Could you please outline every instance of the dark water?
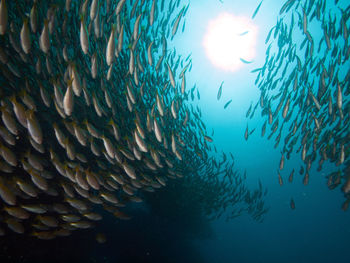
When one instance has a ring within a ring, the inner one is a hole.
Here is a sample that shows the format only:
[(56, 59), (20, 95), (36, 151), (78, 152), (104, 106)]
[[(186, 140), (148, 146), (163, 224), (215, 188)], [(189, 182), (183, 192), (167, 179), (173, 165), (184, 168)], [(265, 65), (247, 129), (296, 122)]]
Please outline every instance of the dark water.
[[(60, 237), (53, 240), (40, 240), (30, 236), (11, 233), (0, 238), (0, 262), (168, 262), (229, 263), (237, 262), (250, 263), (259, 262), (342, 263), (350, 262), (349, 252), (350, 240), (350, 219), (349, 210), (344, 212), (341, 208), (344, 201), (344, 194), (339, 187), (331, 191), (327, 187), (326, 175), (335, 169), (333, 164), (326, 164), (321, 171), (317, 171), (317, 165), (313, 165), (309, 172), (310, 180), (308, 185), (303, 185), (303, 176), (298, 173), (301, 164), (300, 153), (292, 155), (281, 172), (284, 180), (283, 186), (278, 185), (277, 171), (279, 165), (281, 148), (274, 148), (274, 142), (260, 137), (260, 131), (265, 119), (260, 118), (260, 113), (256, 114), (253, 119), (247, 121), (245, 114), (251, 103), (260, 100), (260, 90), (254, 83), (256, 75), (249, 73), (264, 64), (266, 51), (265, 38), (271, 27), (275, 25), (279, 11), (283, 3), (276, 0), (264, 0), (253, 22), (258, 26), (258, 34), (254, 64), (244, 65), (236, 72), (226, 72), (215, 68), (207, 58), (202, 43), (208, 22), (222, 12), (230, 12), (250, 18), (259, 2), (251, 0), (243, 1), (199, 1), (192, 1), (186, 17), (186, 31), (182, 34), (178, 34), (171, 45), (176, 48), (177, 52), (187, 54), (192, 53), (193, 69), (187, 76), (188, 85), (196, 83), (202, 98), (196, 103), (202, 110), (202, 118), (210, 132), (214, 128), (213, 140), (217, 148), (234, 155), (236, 168), (242, 173), (247, 171), (247, 185), (252, 188), (257, 187), (259, 179), (268, 190), (265, 202), (270, 211), (263, 217), (263, 222), (257, 222), (245, 214), (227, 222), (224, 217), (211, 221), (204, 217), (197, 218), (194, 207), (177, 214), (173, 200), (168, 199), (166, 212), (159, 208), (157, 199), (170, 198), (164, 193), (157, 194), (150, 205), (146, 203), (131, 206), (126, 210), (133, 218), (129, 220), (120, 220), (102, 209), (98, 211), (103, 215), (103, 219), (92, 229), (76, 231), (70, 237)], [(257, 129), (247, 141), (243, 137), (247, 124)], [(225, 81), (222, 98), (219, 102), (215, 99), (221, 81)], [(104, 233), (107, 239), (106, 243), (100, 244), (95, 239), (96, 233)], [(292, 184), (288, 183), (288, 174), (295, 168), (294, 180)], [(231, 98), (233, 102), (224, 110), (224, 104)], [(295, 211), (290, 208), (291, 197), (295, 202)], [(346, 8), (349, 4), (345, 1), (338, 1)], [(332, 8), (333, 1), (328, 1), (327, 8)], [(185, 193), (180, 190), (176, 193), (180, 196)], [(170, 214), (173, 206), (176, 214)], [(314, 36), (320, 33), (316, 30)]]
[[(14, 235), (9, 237), (5, 240), (1, 240), (1, 261), (4, 262), (204, 262), (200, 252), (193, 243), (193, 237), (184, 232), (183, 227), (179, 228), (178, 224), (165, 219), (153, 216), (146, 212), (135, 213), (135, 218), (129, 221), (116, 221), (114, 217), (105, 213), (103, 223), (93, 229), (74, 234), (68, 238), (58, 238), (49, 242), (31, 238), (23, 237), (19, 240), (18, 236)], [(108, 241), (104, 244), (98, 244), (95, 239), (96, 232), (101, 232), (105, 233)]]

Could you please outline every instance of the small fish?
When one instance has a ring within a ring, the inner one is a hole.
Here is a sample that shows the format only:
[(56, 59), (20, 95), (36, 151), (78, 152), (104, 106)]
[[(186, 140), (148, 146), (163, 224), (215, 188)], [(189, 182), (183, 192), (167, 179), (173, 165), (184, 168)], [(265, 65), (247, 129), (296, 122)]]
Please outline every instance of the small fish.
[(137, 39), (138, 35), (139, 27), (141, 16), (141, 14), (139, 14), (139, 15), (136, 19), (134, 26), (133, 37), (135, 42)]
[(74, 99), (72, 87), (72, 82), (71, 80), (69, 84), (68, 82), (68, 86), (63, 100), (64, 111), (67, 116), (70, 116), (72, 114), (74, 105)]
[(249, 116), (252, 109), (252, 102), (246, 113), (246, 118)]
[(309, 181), (309, 173), (310, 172), (306, 171), (303, 179), (303, 183), (304, 185), (308, 185)]
[(179, 23), (183, 13), (185, 10), (185, 6), (181, 9), (180, 13), (179, 13), (177, 18), (174, 24), (172, 31), (172, 37), (175, 35), (178, 28)]
[(169, 65), (169, 63), (166, 63), (168, 68), (168, 73), (170, 81), (171, 84), (174, 89), (175, 87), (175, 80), (173, 72)]
[(284, 155), (283, 153), (280, 160), (280, 164), (279, 168), (281, 171), (284, 167)]
[(8, 12), (6, 2), (6, 0), (1, 0), (0, 5), (0, 35), (4, 35), (6, 33), (8, 18)]
[(25, 18), (23, 24), (20, 34), (21, 44), (23, 51), (27, 54), (29, 54), (31, 47), (31, 38), (28, 24), (28, 20), (29, 19)]
[(248, 61), (242, 58), (239, 59), (243, 62), (243, 63), (248, 64), (252, 63), (254, 61)]
[(290, 174), (289, 179), (288, 178), (289, 183), (292, 183), (294, 174), (294, 168)]
[(4, 180), (2, 178), (0, 181), (0, 196), (4, 202), (5, 202), (9, 205), (16, 205), (16, 197), (12, 190), (8, 188)]
[(230, 100), (224, 105), (224, 108), (225, 110), (232, 101), (232, 99)]
[(248, 140), (249, 133), (248, 126), (249, 125), (247, 125), (244, 136), (245, 140)]
[(152, 46), (154, 42), (152, 41), (149, 45), (147, 51), (148, 62), (151, 67), (153, 63), (153, 62), (151, 50), (152, 50)]
[(278, 180), (281, 187), (283, 184), (283, 180), (279, 172), (278, 173)]
[[(115, 36), (114, 38), (115, 32), (115, 27), (114, 25), (111, 31), (107, 46), (106, 51), (106, 61), (108, 66), (110, 66), (112, 63), (114, 59), (115, 49)], [(120, 44), (118, 41), (118, 45)]]
[(136, 179), (136, 173), (133, 167), (128, 164), (125, 161), (123, 164), (123, 168), (126, 174), (132, 179)]
[(89, 39), (87, 29), (85, 25), (84, 19), (82, 15), (80, 25), (80, 42), (82, 50), (84, 54), (88, 54), (89, 50)]
[(262, 68), (257, 68), (253, 70), (252, 69), (251, 73), (254, 73), (262, 70)]
[(243, 36), (249, 33), (249, 31), (246, 31), (237, 35), (242, 36)]
[(43, 140), (43, 135), (39, 122), (36, 117), (33, 110), (28, 110), (26, 113), (27, 121), (27, 125), (29, 133), (35, 142), (39, 144), (42, 144)]
[(116, 152), (115, 148), (109, 138), (108, 138), (103, 135), (101, 138), (103, 140), (104, 146), (106, 150), (108, 155), (109, 155), (109, 157), (113, 159), (115, 156), (115, 152)]
[[(242, 174), (235, 170), (233, 155), (220, 154), (213, 142), (213, 133), (209, 134), (199, 106), (194, 106), (190, 101), (196, 97), (200, 100), (200, 93), (195, 83), (192, 89), (187, 90), (186, 83), (192, 68), (191, 54), (181, 55), (171, 41), (180, 26), (185, 30), (185, 16), (190, 4), (180, 7), (180, 1), (115, 1), (85, 0), (79, 1), (65, 0), (59, 5), (33, 0), (24, 10), (22, 1), (0, 0), (0, 68), (4, 82), (0, 90), (0, 118), (0, 208), (0, 236), (12, 231), (47, 241), (62, 236), (69, 236), (74, 230), (92, 228), (103, 217), (94, 211), (97, 204), (120, 219), (131, 219), (118, 209), (131, 202), (142, 203), (143, 191), (152, 192), (164, 187), (172, 191), (170, 180), (186, 177), (186, 186), (205, 195), (211, 191), (216, 202), (208, 202), (209, 209), (203, 209), (205, 216), (218, 218), (243, 199), (243, 207), (234, 213), (231, 218), (247, 212), (259, 222), (267, 211), (263, 204), (267, 191), (260, 182), (258, 190), (245, 187), (246, 173)], [(341, 154), (339, 160), (346, 164), (347, 146), (344, 141), (344, 159)], [(106, 242), (106, 237), (99, 233), (95, 239), (100, 243)], [(267, 68), (274, 73), (271, 65), (265, 65), (258, 74), (262, 74)], [(201, 187), (206, 182), (214, 182), (209, 192), (207, 187)], [(175, 193), (180, 203), (189, 198)], [(323, 122), (322, 117), (317, 116), (320, 128)], [(223, 81), (217, 99), (221, 98)], [(224, 110), (230, 104), (231, 100), (225, 103)], [(182, 79), (181, 85), (177, 85), (176, 80)], [(253, 130), (247, 132), (247, 137), (252, 134)], [(346, 92), (344, 88), (344, 110)], [(159, 198), (167, 203), (167, 198)]]
[(219, 88), (217, 95), (217, 99), (218, 101), (221, 97), (222, 93), (222, 89), (224, 81), (223, 80)]
[(121, 11), (126, 1), (127, 0), (120, 0), (117, 5), (115, 12), (115, 16), (117, 16)]
[(30, 12), (30, 22), (31, 28), (34, 34), (35, 32), (36, 34), (37, 29), (38, 15), (36, 2), (34, 2), (33, 6)]
[(48, 52), (50, 48), (50, 40), (48, 24), (48, 20), (46, 18), (44, 21), (44, 26), (42, 30), (42, 32), (39, 39), (39, 44), (41, 49), (44, 53), (48, 53)]
[(154, 20), (154, 16), (155, 10), (156, 0), (153, 0), (151, 8), (151, 10), (149, 18), (149, 23), (152, 27)]
[(295, 208), (295, 203), (293, 199), (293, 197), (290, 202), (290, 206), (293, 211)]
[(255, 10), (252, 16), (252, 19), (254, 19), (258, 12), (263, 1), (261, 1)]
[(92, 2), (90, 8), (90, 18), (92, 22), (96, 16), (98, 7), (98, 0), (92, 0)]
[(266, 127), (267, 121), (265, 121), (262, 127), (261, 136), (262, 137), (264, 137), (264, 135), (266, 131)]
[(213, 142), (213, 139), (210, 137), (206, 135), (204, 135), (204, 139), (209, 142)]

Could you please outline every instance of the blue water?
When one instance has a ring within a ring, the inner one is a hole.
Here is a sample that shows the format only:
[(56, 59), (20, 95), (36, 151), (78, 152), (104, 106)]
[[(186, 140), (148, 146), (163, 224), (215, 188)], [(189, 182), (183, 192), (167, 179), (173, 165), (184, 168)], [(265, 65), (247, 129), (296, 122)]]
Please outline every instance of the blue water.
[[(245, 115), (251, 103), (255, 104), (260, 99), (260, 89), (254, 84), (256, 75), (249, 71), (264, 65), (266, 51), (265, 38), (269, 31), (276, 23), (279, 11), (283, 3), (277, 0), (264, 0), (253, 22), (258, 28), (258, 37), (256, 45), (256, 56), (253, 63), (243, 65), (237, 72), (226, 72), (215, 67), (207, 58), (202, 42), (209, 22), (223, 12), (250, 17), (260, 1), (254, 0), (235, 1), (226, 0), (222, 3), (218, 0), (192, 0), (186, 16), (186, 28), (184, 33), (178, 33), (172, 43), (168, 43), (169, 49), (176, 48), (177, 54), (181, 53), (185, 58), (190, 52), (193, 66), (191, 72), (185, 74), (188, 89), (196, 84), (200, 92), (201, 99), (193, 103), (201, 108), (202, 116), (210, 135), (214, 129), (213, 142), (218, 149), (227, 153), (231, 152), (235, 158), (235, 168), (242, 173), (246, 170), (248, 187), (257, 188), (259, 179), (268, 190), (265, 203), (269, 210), (262, 223), (256, 222), (247, 214), (227, 222), (224, 217), (213, 221), (206, 221), (204, 226), (199, 226), (199, 235), (186, 230), (186, 215), (179, 221), (173, 221), (151, 213), (146, 205), (139, 205), (131, 208), (133, 219), (126, 221), (117, 220), (107, 212), (100, 211), (105, 219), (93, 229), (74, 233), (71, 237), (56, 239), (51, 241), (33, 240), (27, 237), (16, 247), (17, 237), (10, 237), (11, 246), (8, 253), (6, 247), (1, 248), (3, 253), (24, 255), (22, 262), (152, 262), (231, 263), (235, 262), (250, 263), (260, 262), (277, 263), (311, 263), (350, 263), (349, 251), (350, 241), (350, 210), (345, 212), (340, 208), (345, 199), (339, 187), (331, 191), (327, 187), (327, 180), (325, 176), (334, 167), (325, 165), (322, 171), (318, 173), (316, 161), (310, 171), (310, 180), (307, 186), (303, 185), (299, 169), (302, 164), (300, 153), (292, 154), (281, 173), (284, 183), (281, 187), (278, 183), (277, 170), (279, 166), (281, 151), (280, 147), (274, 148), (275, 141), (261, 138), (261, 127), (266, 119), (260, 117), (259, 108), (254, 117), (248, 120)], [(97, 244), (94, 235), (99, 232), (105, 233), (108, 241), (104, 244)], [(244, 135), (247, 124), (250, 129), (257, 128), (246, 142)], [(218, 88), (223, 80), (224, 82), (221, 100), (216, 99)], [(288, 177), (293, 167), (295, 170), (293, 183), (288, 183)], [(295, 202), (295, 211), (290, 208), (291, 197)], [(231, 99), (232, 103), (224, 110), (224, 104)]]
[[(263, 223), (257, 223), (247, 216), (240, 217), (228, 223), (223, 220), (213, 221), (214, 239), (197, 241), (196, 246), (207, 262), (340, 262), (349, 262), (350, 228), (349, 223), (350, 218), (349, 211), (345, 212), (340, 209), (345, 197), (338, 187), (332, 191), (327, 189), (325, 174), (330, 167), (325, 166), (321, 172), (316, 172), (317, 164), (313, 165), (310, 172), (310, 183), (306, 187), (302, 183), (302, 177), (298, 172), (301, 164), (300, 153), (292, 156), (281, 173), (285, 182), (283, 186), (278, 185), (277, 171), (280, 159), (280, 149), (274, 149), (274, 141), (259, 137), (263, 120), (258, 113), (249, 123), (249, 128), (257, 127), (257, 131), (245, 142), (244, 133), (247, 123), (245, 114), (251, 103), (259, 100), (260, 92), (254, 84), (255, 76), (250, 71), (264, 64), (265, 56), (265, 38), (271, 27), (275, 25), (278, 13), (283, 3), (279, 1), (265, 0), (253, 22), (258, 26), (257, 55), (252, 64), (244, 65), (239, 71), (227, 73), (214, 67), (208, 60), (201, 44), (208, 20), (216, 18), (222, 11), (250, 17), (260, 1), (248, 0), (245, 1), (226, 1), (222, 4), (217, 1), (192, 1), (186, 22), (187, 29), (184, 34), (178, 36), (176, 47), (182, 46), (184, 51), (192, 52), (193, 68), (188, 80), (195, 82), (200, 89), (201, 97), (199, 104), (202, 109), (203, 118), (209, 131), (213, 128), (216, 133), (213, 137), (217, 147), (233, 153), (236, 163), (241, 170), (247, 169), (249, 185), (256, 186), (258, 177), (269, 190), (266, 201), (270, 209)], [(216, 94), (221, 81), (225, 81), (221, 100), (216, 102)], [(293, 184), (288, 184), (287, 178), (293, 167), (295, 171)], [(292, 196), (296, 205), (296, 210), (291, 210), (289, 204)], [(225, 110), (223, 108), (225, 101), (233, 100), (232, 104)]]

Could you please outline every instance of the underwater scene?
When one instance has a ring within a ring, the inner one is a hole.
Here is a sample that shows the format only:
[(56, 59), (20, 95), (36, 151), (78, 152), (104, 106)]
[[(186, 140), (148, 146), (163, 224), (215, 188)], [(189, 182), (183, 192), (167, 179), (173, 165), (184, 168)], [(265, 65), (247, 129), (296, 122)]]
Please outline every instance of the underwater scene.
[(0, 0), (0, 262), (148, 263), (350, 263), (350, 39), (350, 2), (345, 0), (26, 0)]

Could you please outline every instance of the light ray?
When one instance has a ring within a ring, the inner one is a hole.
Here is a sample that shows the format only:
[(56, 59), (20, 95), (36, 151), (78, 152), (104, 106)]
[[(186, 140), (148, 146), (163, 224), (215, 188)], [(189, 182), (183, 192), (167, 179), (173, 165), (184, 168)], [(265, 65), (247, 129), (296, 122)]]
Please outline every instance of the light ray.
[(255, 49), (257, 34), (257, 26), (254, 25), (249, 18), (241, 16), (236, 16), (229, 13), (222, 13), (215, 19), (210, 21), (203, 42), (207, 55), (211, 62), (217, 67), (227, 71), (236, 71), (244, 65), (244, 61), (253, 61), (255, 56)]

